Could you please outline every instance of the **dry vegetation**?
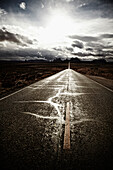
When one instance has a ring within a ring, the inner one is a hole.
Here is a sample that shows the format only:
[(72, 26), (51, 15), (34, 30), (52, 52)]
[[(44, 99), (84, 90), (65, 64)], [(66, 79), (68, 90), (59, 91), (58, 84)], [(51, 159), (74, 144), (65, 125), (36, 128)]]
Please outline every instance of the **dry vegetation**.
[[(68, 64), (66, 63), (29, 63), (25, 62), (21, 63), (17, 62), (0, 62), (0, 97), (7, 95), (21, 88), (31, 84), (42, 79), (50, 76), (62, 70), (66, 69)], [(113, 64), (99, 64), (75, 63), (71, 63), (71, 68), (74, 70), (83, 74), (90, 75), (99, 76), (104, 77), (109, 79), (113, 79)]]
[(72, 63), (71, 66), (71, 68), (80, 73), (83, 74), (102, 77), (109, 79), (112, 79), (113, 81), (113, 63), (99, 64), (84, 63), (78, 64)]
[(1, 97), (17, 90), (21, 88), (31, 84), (42, 79), (50, 76), (62, 70), (67, 68), (67, 64), (62, 64), (56, 63), (58, 64), (50, 63), (29, 63), (25, 62), (21, 63), (17, 62), (1, 62), (0, 65), (0, 95)]

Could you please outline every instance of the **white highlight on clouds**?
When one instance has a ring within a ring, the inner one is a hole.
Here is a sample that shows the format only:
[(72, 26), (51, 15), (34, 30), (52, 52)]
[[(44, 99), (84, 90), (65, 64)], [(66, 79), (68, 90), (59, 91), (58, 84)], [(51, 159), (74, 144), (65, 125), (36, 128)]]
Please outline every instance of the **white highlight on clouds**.
[(79, 7), (83, 7), (87, 5), (87, 3), (82, 3), (84, 4), (79, 5)]
[(0, 16), (4, 15), (8, 14), (7, 13), (4, 9), (0, 8)]
[(41, 3), (41, 8), (44, 8), (45, 7), (43, 3)]
[(73, 0), (66, 0), (66, 2), (71, 2), (75, 0)]
[[(29, 46), (29, 49), (37, 49), (38, 47), (38, 50), (42, 49), (46, 49), (52, 52), (53, 52), (53, 48), (56, 47), (56, 48), (60, 46), (63, 48), (56, 50), (55, 51), (55, 56), (58, 57), (63, 57), (61, 56), (68, 57), (75, 57), (74, 53), (80, 53), (78, 52), (84, 53), (84, 52), (88, 53), (85, 49), (89, 47), (88, 46), (84, 41), (84, 49), (74, 48), (73, 53), (72, 53), (64, 47), (70, 47), (73, 43), (74, 39), (71, 39), (67, 36), (71, 35), (88, 36), (92, 36), (96, 37), (101, 34), (105, 34), (112, 33), (113, 23), (113, 19), (98, 17), (100, 18), (93, 18), (90, 16), (89, 18), (85, 18), (85, 16), (76, 14), (74, 17), (64, 9), (51, 9), (50, 12), (51, 15), (47, 15), (44, 20), (45, 24), (44, 27), (38, 20), (36, 16), (36, 20), (35, 25), (29, 18), (28, 19), (24, 13), (20, 14), (7, 12), (9, 14), (4, 16), (4, 14), (8, 14), (5, 10), (0, 8), (0, 28), (5, 27), (10, 32), (15, 34), (19, 34), (28, 38), (32, 40), (34, 44), (28, 44), (28, 46), (20, 46), (19, 44), (7, 42), (3, 42), (1, 43), (3, 47), (9, 50), (10, 49), (18, 48), (19, 49), (27, 49)], [(112, 41), (110, 42), (111, 39), (104, 39), (101, 43), (105, 46), (107, 46), (109, 42), (110, 44), (108, 45), (113, 45)], [(97, 57), (95, 56), (87, 56), (83, 59), (94, 59)], [(81, 6), (85, 6), (85, 3), (76, 7), (78, 8)], [(93, 54), (97, 53), (96, 49)], [(104, 52), (108, 51), (104, 48)], [(78, 56), (80, 57), (78, 58), (83, 58), (83, 57)], [(24, 58), (23, 56), (22, 61)]]
[(74, 30), (75, 30), (74, 25), (73, 19), (69, 16), (68, 16), (66, 12), (58, 10), (54, 10), (51, 14), (51, 16), (48, 20), (46, 27), (39, 30), (39, 35), (38, 39), (42, 45), (47, 47), (53, 45), (54, 47), (54, 43), (57, 44), (55, 43), (59, 44), (60, 42), (64, 42), (67, 35), (72, 34)]
[(21, 9), (25, 10), (26, 8), (26, 3), (25, 2), (21, 2), (19, 5)]

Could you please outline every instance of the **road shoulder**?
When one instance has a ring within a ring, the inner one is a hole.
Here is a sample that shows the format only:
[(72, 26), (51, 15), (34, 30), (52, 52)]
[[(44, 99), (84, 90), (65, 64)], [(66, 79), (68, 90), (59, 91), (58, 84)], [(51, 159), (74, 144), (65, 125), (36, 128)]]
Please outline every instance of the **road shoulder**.
[(113, 90), (113, 80), (107, 79), (103, 77), (95, 76), (86, 75), (87, 77), (97, 82), (110, 89)]

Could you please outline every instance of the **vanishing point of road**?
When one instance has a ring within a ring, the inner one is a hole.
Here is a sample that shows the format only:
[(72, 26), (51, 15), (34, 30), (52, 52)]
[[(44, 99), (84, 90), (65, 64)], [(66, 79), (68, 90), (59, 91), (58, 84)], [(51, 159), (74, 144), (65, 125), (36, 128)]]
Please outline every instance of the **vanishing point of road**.
[(85, 76), (78, 73), (69, 68), (52, 76), (42, 80), (4, 98), (0, 99), (0, 126), (1, 136), (0, 140), (1, 146), (1, 170), (15, 169), (38, 170), (54, 169), (59, 170), (64, 169), (75, 170), (90, 169), (92, 170), (113, 169), (113, 92)]

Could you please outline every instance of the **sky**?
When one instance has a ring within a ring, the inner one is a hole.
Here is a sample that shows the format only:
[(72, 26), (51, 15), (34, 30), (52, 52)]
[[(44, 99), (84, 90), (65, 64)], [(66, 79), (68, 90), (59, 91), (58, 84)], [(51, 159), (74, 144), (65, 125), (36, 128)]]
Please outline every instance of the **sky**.
[(23, 61), (28, 60), (40, 60), (38, 59), (47, 60), (53, 60), (57, 58), (68, 59), (77, 57), (82, 60), (104, 59), (107, 61), (113, 61), (113, 0), (1, 0), (0, 3), (0, 60), (8, 60), (6, 61), (15, 60)]

